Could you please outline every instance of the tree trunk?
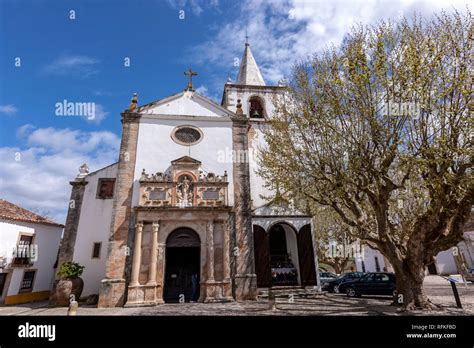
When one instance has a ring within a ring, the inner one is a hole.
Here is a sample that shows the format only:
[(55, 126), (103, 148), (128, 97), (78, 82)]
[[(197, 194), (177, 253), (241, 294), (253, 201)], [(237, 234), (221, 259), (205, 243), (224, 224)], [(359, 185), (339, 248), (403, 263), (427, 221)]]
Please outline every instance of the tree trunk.
[(407, 310), (424, 309), (433, 309), (434, 307), (428, 299), (423, 289), (423, 285), (425, 266), (421, 260), (415, 259), (408, 259), (392, 261), (391, 262), (395, 272), (397, 288), (397, 294), (394, 299), (394, 304), (402, 306)]

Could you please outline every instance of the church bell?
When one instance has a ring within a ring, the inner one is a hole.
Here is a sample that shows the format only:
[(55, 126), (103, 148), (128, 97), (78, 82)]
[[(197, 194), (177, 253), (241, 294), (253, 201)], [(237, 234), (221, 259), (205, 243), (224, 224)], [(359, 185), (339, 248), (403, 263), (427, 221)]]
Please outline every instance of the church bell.
[(252, 115), (251, 116), (251, 117), (256, 118), (261, 117), (261, 116), (258, 111), (258, 110), (255, 109)]

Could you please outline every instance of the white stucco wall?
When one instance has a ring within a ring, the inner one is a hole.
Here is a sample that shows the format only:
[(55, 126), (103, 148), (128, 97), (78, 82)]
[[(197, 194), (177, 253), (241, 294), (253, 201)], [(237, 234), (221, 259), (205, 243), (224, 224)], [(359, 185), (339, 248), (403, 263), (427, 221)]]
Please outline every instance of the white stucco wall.
[(218, 105), (204, 97), (201, 96), (197, 93), (189, 91), (185, 91), (163, 99), (154, 104), (144, 107), (140, 112), (144, 114), (165, 115), (188, 115), (204, 117), (219, 117), (227, 115), (227, 111)]
[(437, 254), (436, 259), (436, 269), (439, 275), (440, 274), (456, 274), (457, 270), (451, 248), (450, 250), (443, 251)]
[[(99, 178), (116, 178), (117, 172), (118, 164), (114, 164), (96, 172), (89, 174), (86, 178), (87, 184), (85, 190), (81, 210), (73, 257), (73, 261), (85, 266), (82, 278), (84, 281), (84, 287), (82, 296), (87, 296), (91, 294), (98, 294), (101, 280), (105, 277), (105, 268), (109, 235), (110, 231), (113, 202), (113, 199), (98, 199), (97, 194)], [(94, 242), (102, 242), (101, 250), (99, 259), (92, 258), (92, 250)]]
[(385, 263), (384, 257), (379, 251), (372, 249), (368, 246), (364, 246), (363, 253), (363, 258), (356, 258), (355, 262), (356, 264), (356, 269), (359, 273), (363, 271), (362, 264), (362, 259), (364, 262), (366, 272), (377, 272), (375, 260), (375, 257), (377, 257), (380, 268), (379, 271), (382, 272), (384, 271)]
[(264, 140), (263, 132), (265, 125), (264, 123), (252, 122), (252, 127), (254, 131), (253, 136), (249, 138), (249, 150), (251, 153), (249, 165), (251, 190), (252, 208), (253, 209), (260, 207), (266, 204), (273, 195), (271, 190), (267, 189), (265, 186), (265, 180), (260, 176), (257, 173), (260, 167), (259, 162), (259, 153), (266, 145), (265, 138)]
[(33, 244), (37, 244), (37, 259), (32, 266), (26, 267), (12, 267), (12, 272), (9, 284), (8, 290), (4, 289), (4, 295), (10, 296), (18, 294), (22, 278), (25, 271), (32, 269), (37, 269), (33, 285), (32, 292), (46, 291), (50, 290), (55, 270), (53, 267), (56, 260), (63, 228), (59, 226), (55, 226), (16, 221), (0, 220), (0, 256), (5, 255), (10, 263), (13, 248), (17, 245), (20, 233), (34, 234)]
[(291, 256), (291, 260), (293, 264), (297, 270), (298, 278), (298, 284), (301, 284), (301, 277), (299, 259), (297, 240), (297, 236), (294, 230), (290, 227), (284, 224), (282, 226), (285, 232), (286, 243), (287, 245), (287, 250), (290, 254)]
[[(452, 248), (436, 254), (435, 261), (437, 273), (443, 275), (456, 274), (458, 273), (455, 261), (453, 256), (453, 252)], [(364, 249), (364, 260), (367, 273), (368, 272), (375, 272), (375, 265), (374, 256), (378, 257), (381, 270), (382, 271), (385, 264), (385, 260), (383, 256), (380, 252), (365, 246)], [(472, 267), (471, 255), (469, 252), (468, 246), (472, 243), (467, 237), (465, 241), (458, 243), (458, 252), (462, 253), (468, 267)], [(357, 271), (362, 271), (361, 259), (356, 259)]]
[[(170, 162), (183, 156), (189, 156), (201, 162), (201, 169), (205, 172), (212, 172), (218, 175), (223, 175), (226, 170), (229, 180), (228, 193), (229, 205), (233, 205), (234, 200), (233, 195), (234, 186), (232, 181), (233, 173), (233, 165), (231, 160), (226, 160), (225, 151), (232, 155), (232, 122), (228, 117), (223, 117), (217, 120), (203, 119), (199, 117), (159, 118), (159, 116), (151, 116), (143, 115), (140, 122), (137, 149), (132, 206), (138, 205), (139, 197), (139, 181), (143, 168), (148, 173), (164, 172), (171, 166)], [(203, 139), (198, 143), (191, 146), (184, 146), (177, 143), (170, 137), (176, 126), (191, 125), (199, 128), (203, 133)]]
[[(252, 209), (260, 207), (269, 202), (265, 197), (272, 197), (272, 192), (264, 187), (266, 181), (257, 174), (259, 167), (258, 163), (259, 151), (266, 145), (262, 131), (266, 125), (266, 122), (256, 121), (251, 121), (251, 125), (252, 129), (249, 133), (249, 139), (250, 163), (249, 161)], [(274, 111), (274, 98), (282, 91), (277, 89), (244, 87), (245, 88), (228, 87), (227, 92), (227, 97), (224, 103), (230, 111), (235, 112), (236, 108), (237, 100), (241, 99), (243, 113), (248, 116), (250, 103), (249, 101), (252, 96), (258, 96), (263, 103), (264, 113), (266, 118), (272, 118)]]

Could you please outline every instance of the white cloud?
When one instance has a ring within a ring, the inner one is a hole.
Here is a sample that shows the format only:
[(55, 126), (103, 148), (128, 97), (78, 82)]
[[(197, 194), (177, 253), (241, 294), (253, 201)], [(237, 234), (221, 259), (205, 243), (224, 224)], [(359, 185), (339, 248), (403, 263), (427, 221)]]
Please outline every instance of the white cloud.
[(207, 96), (208, 90), (208, 88), (206, 86), (202, 85), (197, 88), (196, 87), (196, 92), (201, 95), (206, 96)]
[(114, 95), (110, 92), (106, 90), (97, 90), (92, 93), (96, 96), (97, 96), (103, 97), (101, 96), (109, 97)]
[(178, 10), (182, 10), (186, 11), (186, 10), (190, 9), (195, 16), (200, 16), (205, 9), (218, 9), (219, 0), (206, 0), (208, 1), (200, 0), (167, 0), (168, 5), (174, 9)]
[(222, 97), (218, 94), (217, 93), (211, 94), (207, 86), (203, 85), (202, 85), (197, 88), (196, 87), (196, 92), (201, 95), (215, 102), (215, 103), (220, 104), (220, 97)]
[[(231, 74), (234, 79), (239, 69), (234, 64), (236, 59), (240, 60), (243, 52), (246, 30), (249, 34), (252, 51), (267, 83), (274, 84), (281, 78), (290, 74), (293, 64), (330, 45), (339, 45), (351, 26), (357, 23), (372, 24), (382, 19), (397, 19), (402, 15), (410, 17), (416, 12), (428, 17), (442, 9), (450, 10), (454, 7), (463, 12), (469, 2), (462, 0), (403, 0), (399, 1), (361, 0), (309, 1), (287, 0), (259, 1), (247, 0), (240, 4), (239, 10), (228, 23), (214, 28), (212, 37), (192, 49), (192, 59), (200, 64), (214, 66), (224, 69), (226, 74)], [(227, 76), (220, 76), (221, 88)]]
[(86, 119), (87, 121), (93, 123), (98, 124), (104, 120), (109, 113), (108, 111), (105, 111), (104, 107), (100, 104), (95, 104), (95, 113), (94, 118), (90, 119), (87, 116)]
[(12, 104), (7, 104), (9, 105), (0, 105), (0, 113), (6, 114), (8, 115), (12, 115), (18, 112), (18, 108), (16, 107)]
[(32, 130), (36, 128), (36, 127), (30, 124), (25, 124), (17, 129), (16, 136), (21, 139), (25, 138)]
[(71, 187), (69, 183), (77, 175), (79, 166), (83, 163), (87, 163), (92, 172), (117, 161), (120, 141), (119, 137), (115, 134), (107, 131), (93, 132), (86, 132), (78, 130), (50, 128), (36, 128), (31, 125), (24, 125), (18, 129), (17, 134), (21, 134), (22, 146), (18, 147), (0, 147), (0, 191), (3, 198), (21, 206), (47, 215), (59, 223), (64, 223), (67, 211), (67, 203), (69, 199)]
[(96, 66), (100, 61), (95, 58), (83, 55), (65, 55), (56, 59), (52, 62), (43, 68), (42, 72), (49, 75), (72, 76), (81, 78), (85, 78), (89, 77), (98, 73)]

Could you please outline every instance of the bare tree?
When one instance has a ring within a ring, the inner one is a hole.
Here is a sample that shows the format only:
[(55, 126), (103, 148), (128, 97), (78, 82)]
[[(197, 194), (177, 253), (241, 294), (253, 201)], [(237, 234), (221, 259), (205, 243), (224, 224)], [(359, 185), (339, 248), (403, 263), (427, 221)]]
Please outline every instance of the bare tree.
[(408, 309), (431, 307), (422, 287), (426, 267), (438, 252), (456, 245), (462, 238), (462, 227), (469, 215), (474, 200), (473, 159), (473, 119), (469, 109), (472, 90), (470, 63), (472, 44), (471, 12), (463, 14), (443, 12), (427, 21), (419, 17), (394, 23), (382, 22), (375, 26), (353, 28), (339, 48), (332, 48), (295, 67), (287, 95), (277, 101), (276, 115), (264, 135), (268, 145), (261, 153), (262, 174), (271, 189), (277, 187), (286, 195), (303, 196), (306, 202), (330, 207), (355, 234), (369, 246), (382, 252), (392, 265), (396, 274), (399, 301)]
[(354, 235), (351, 231), (351, 227), (343, 223), (339, 216), (330, 209), (322, 207), (312, 209), (315, 221), (314, 228), (315, 239), (319, 261), (332, 267), (337, 274), (343, 273), (348, 265), (361, 251), (361, 247)]

